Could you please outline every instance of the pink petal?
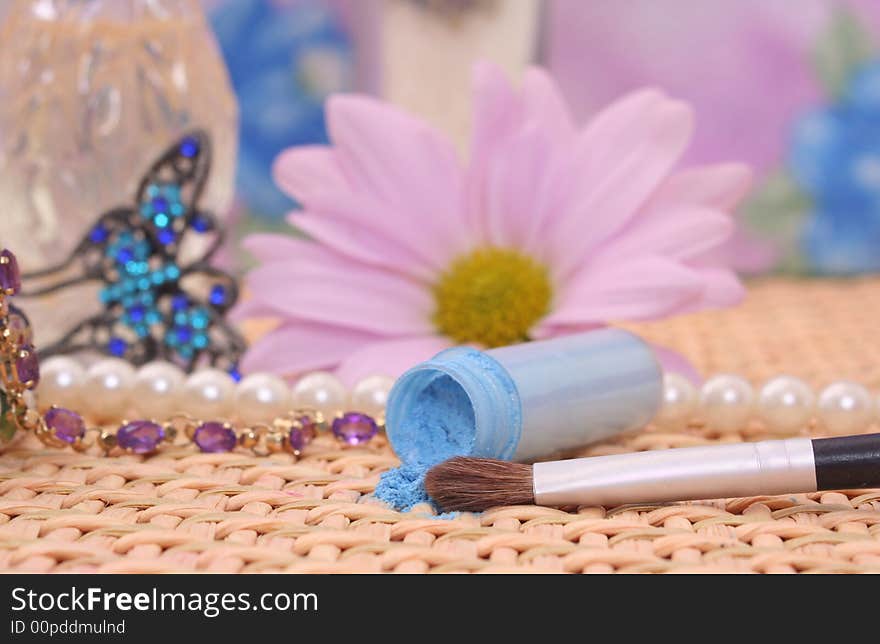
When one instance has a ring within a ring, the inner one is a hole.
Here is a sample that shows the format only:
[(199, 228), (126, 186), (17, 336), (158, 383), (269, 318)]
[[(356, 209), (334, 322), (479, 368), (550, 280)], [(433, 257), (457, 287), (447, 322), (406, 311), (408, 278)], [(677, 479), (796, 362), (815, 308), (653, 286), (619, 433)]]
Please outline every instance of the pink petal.
[(728, 216), (718, 211), (701, 207), (681, 205), (671, 206), (665, 211), (653, 211), (651, 216), (640, 217), (635, 220), (602, 248), (601, 256), (610, 259), (640, 254), (657, 254), (679, 259), (687, 259), (696, 257), (710, 249), (720, 247), (733, 233), (733, 222)]
[(697, 272), (668, 259), (654, 256), (645, 256), (622, 261), (590, 266), (576, 276), (561, 295), (561, 301), (554, 312), (545, 319), (544, 324), (571, 324), (600, 323), (612, 320), (641, 320), (658, 318), (674, 314), (698, 299), (703, 291), (703, 283)]
[(489, 161), (496, 156), (498, 147), (522, 124), (524, 111), (521, 98), (513, 89), (507, 77), (497, 65), (485, 61), (474, 65), (472, 98), (474, 106), (470, 154), (466, 185), (467, 207), (468, 217), (482, 238), (488, 234), (486, 218), (487, 206), (486, 187)]
[[(528, 202), (518, 206), (517, 210), (524, 211), (528, 204), (537, 204), (542, 197), (530, 194), (530, 190), (540, 179), (540, 175), (524, 176), (519, 182), (503, 181), (499, 186), (498, 165), (505, 167), (499, 172), (511, 176), (517, 173), (511, 166), (518, 166), (520, 171), (527, 167), (547, 172), (548, 155), (555, 146), (564, 146), (574, 136), (574, 125), (566, 104), (555, 83), (544, 71), (534, 68), (527, 70), (524, 76), (521, 92), (515, 91), (503, 71), (494, 64), (483, 62), (474, 66), (474, 121), (469, 169), (467, 175), (468, 217), (490, 243), (499, 243), (499, 220), (506, 230), (501, 242), (510, 237), (509, 233), (528, 220), (512, 215), (513, 222), (504, 221), (509, 215), (490, 215), (489, 210), (498, 203), (499, 190), (515, 190), (518, 194), (529, 195)], [(529, 238), (541, 216), (535, 213), (526, 230), (513, 236)], [(509, 154), (518, 154), (516, 159), (509, 159)], [(515, 197), (509, 197), (506, 201), (515, 202)]]
[(430, 266), (420, 257), (393, 238), (374, 232), (365, 224), (354, 223), (348, 220), (324, 216), (305, 211), (291, 213), (287, 220), (300, 229), (322, 245), (352, 260), (378, 267), (384, 267), (408, 276), (424, 280), (431, 280), (436, 276), (437, 270)]
[(472, 98), (474, 105), (472, 144), (470, 153), (471, 165), (479, 167), (487, 160), (496, 144), (504, 139), (521, 126), (524, 113), (522, 102), (502, 70), (496, 64), (481, 62), (474, 65), (472, 88)]
[(647, 205), (647, 210), (690, 204), (731, 212), (747, 193), (751, 186), (753, 173), (747, 165), (736, 163), (726, 163), (687, 169), (676, 173), (670, 177), (660, 186)]
[(307, 257), (316, 258), (326, 255), (326, 251), (317, 244), (311, 241), (286, 235), (266, 233), (257, 233), (246, 237), (241, 241), (242, 247), (262, 263), (284, 260), (294, 257)]
[(538, 340), (547, 339), (555, 337), (587, 332), (603, 328), (607, 326), (605, 323), (590, 322), (567, 324), (562, 323), (554, 324), (545, 320), (538, 323), (529, 333), (529, 337), (533, 340)]
[[(382, 259), (377, 263), (413, 274), (425, 273), (431, 264), (427, 257), (431, 254), (407, 244), (399, 235), (401, 228), (412, 225), (414, 209), (408, 212), (400, 211), (382, 202), (377, 194), (356, 190), (345, 177), (339, 160), (340, 154), (332, 148), (324, 146), (304, 146), (288, 149), (279, 156), (274, 167), (276, 182), (304, 205), (306, 211), (293, 211), (288, 219), (291, 224), (309, 233), (318, 240), (331, 245), (340, 252), (369, 262), (377, 256)], [(372, 240), (368, 247), (381, 252), (371, 252), (365, 249), (364, 238)], [(340, 239), (352, 238), (359, 240), (354, 243), (340, 243)], [(321, 218), (318, 222), (311, 222), (311, 214)], [(323, 238), (322, 233), (329, 236), (329, 241)]]
[(537, 67), (529, 68), (524, 74), (521, 92), (516, 92), (502, 69), (494, 63), (484, 61), (475, 64), (473, 74), (473, 88), (474, 116), (471, 156), (472, 165), (480, 166), (489, 158), (497, 145), (529, 124), (539, 124), (558, 144), (574, 134), (574, 123), (566, 102), (554, 80), (547, 72)]
[(548, 257), (552, 257), (557, 275), (566, 275), (579, 266), (590, 251), (626, 225), (671, 170), (683, 152), (692, 132), (692, 114), (690, 108), (683, 103), (667, 99), (657, 92), (645, 90), (624, 98), (602, 112), (578, 138), (572, 169), (577, 182), (570, 186), (560, 186), (560, 190), (571, 190), (569, 206), (560, 216), (548, 246)]
[[(353, 190), (360, 197), (370, 194), (374, 206), (384, 206), (383, 212), (374, 213), (373, 226), (441, 269), (449, 258), (450, 246), (462, 243), (468, 232), (463, 229), (464, 219), (462, 169), (456, 151), (450, 142), (423, 122), (393, 107), (368, 97), (339, 95), (331, 98), (327, 106), (328, 129), (338, 155), (339, 163)], [(367, 216), (363, 211), (347, 213), (353, 222)]]
[(450, 346), (450, 341), (437, 335), (411, 338), (380, 341), (369, 344), (355, 351), (345, 358), (336, 373), (339, 378), (349, 386), (370, 375), (387, 375), (395, 378), (411, 367), (432, 357)]
[(488, 243), (496, 246), (520, 248), (529, 251), (536, 246), (536, 238), (546, 222), (553, 214), (546, 198), (547, 175), (553, 168), (553, 147), (545, 131), (538, 127), (528, 127), (504, 142), (500, 147), (497, 154), (487, 163), (485, 211)]
[(681, 375), (688, 379), (694, 384), (699, 386), (703, 381), (702, 377), (690, 361), (681, 354), (671, 349), (660, 345), (652, 344), (651, 347), (655, 355), (660, 363), (664, 373), (673, 373)]
[(313, 207), (313, 202), (325, 195), (346, 192), (349, 188), (337, 159), (337, 154), (330, 146), (294, 146), (280, 153), (273, 165), (273, 175), (279, 187), (306, 207)]
[(252, 318), (271, 318), (280, 316), (278, 310), (270, 304), (252, 296), (248, 296), (241, 300), (231, 309), (227, 315), (228, 320), (235, 323), (239, 323)]
[(739, 304), (745, 298), (746, 290), (734, 271), (726, 268), (718, 268), (706, 267), (697, 269), (704, 284), (704, 291), (699, 305), (694, 306), (692, 310), (709, 307), (714, 308), (723, 308)]
[(575, 124), (567, 104), (557, 84), (547, 72), (540, 68), (533, 67), (526, 70), (522, 84), (522, 95), (525, 117), (533, 122), (541, 125), (557, 144), (562, 144), (575, 134)]
[(427, 288), (404, 277), (387, 271), (345, 261), (311, 262), (300, 257), (283, 262), (276, 262), (258, 267), (249, 273), (246, 280), (253, 297), (292, 317), (354, 328), (385, 335), (429, 333), (433, 328), (429, 322), (434, 300)]
[(289, 377), (308, 371), (333, 368), (355, 351), (365, 345), (376, 341), (378, 336), (350, 328), (330, 326), (325, 324), (298, 321), (288, 323), (270, 332), (252, 344), (242, 359), (242, 368), (245, 373), (264, 371)]

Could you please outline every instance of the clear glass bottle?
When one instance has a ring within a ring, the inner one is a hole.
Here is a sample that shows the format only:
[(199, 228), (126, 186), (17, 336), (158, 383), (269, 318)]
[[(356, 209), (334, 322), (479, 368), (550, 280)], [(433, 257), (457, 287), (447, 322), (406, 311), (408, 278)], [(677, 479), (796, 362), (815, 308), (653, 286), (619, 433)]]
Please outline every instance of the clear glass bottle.
[[(237, 139), (237, 105), (221, 55), (197, 0), (14, 0), (0, 26), (0, 241), (17, 253), (24, 271), (34, 271), (62, 261), (89, 229), (90, 223), (111, 207), (133, 204), (138, 182), (155, 158), (185, 131), (197, 127), (207, 130), (213, 139), (212, 175), (200, 204), (222, 217), (232, 201)], [(27, 304), (40, 343), (54, 340), (73, 314), (79, 319), (98, 310), (97, 286), (76, 288)]]

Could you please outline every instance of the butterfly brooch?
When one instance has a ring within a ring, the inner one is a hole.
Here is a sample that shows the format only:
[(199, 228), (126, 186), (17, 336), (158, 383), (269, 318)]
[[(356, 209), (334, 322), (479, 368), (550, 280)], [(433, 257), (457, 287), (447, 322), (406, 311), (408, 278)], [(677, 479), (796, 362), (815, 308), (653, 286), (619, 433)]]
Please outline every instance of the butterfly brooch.
[(141, 181), (132, 206), (117, 207), (103, 214), (62, 263), (24, 276), (26, 281), (39, 280), (46, 285), (22, 295), (39, 296), (87, 281), (99, 281), (102, 312), (77, 322), (55, 343), (40, 350), (40, 357), (91, 350), (122, 358), (136, 365), (161, 358), (190, 371), (205, 364), (223, 369), (236, 376), (238, 359), (246, 347), (243, 338), (223, 318), (238, 298), (238, 285), (232, 276), (210, 265), (210, 260), (223, 243), (224, 233), (215, 215), (199, 208), (198, 203), (210, 172), (211, 152), (209, 136), (200, 130), (182, 136), (155, 161)]

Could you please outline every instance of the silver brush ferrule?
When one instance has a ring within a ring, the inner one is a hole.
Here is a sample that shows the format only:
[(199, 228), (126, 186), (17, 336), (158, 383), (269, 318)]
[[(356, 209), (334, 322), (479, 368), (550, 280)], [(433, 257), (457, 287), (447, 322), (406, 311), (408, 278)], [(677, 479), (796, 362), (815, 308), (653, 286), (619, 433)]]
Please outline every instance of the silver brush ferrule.
[(536, 504), (553, 506), (572, 505), (614, 505), (769, 495), (817, 491), (812, 441), (806, 437), (793, 439), (724, 445), (717, 445), (585, 458), (534, 464), (533, 472)]

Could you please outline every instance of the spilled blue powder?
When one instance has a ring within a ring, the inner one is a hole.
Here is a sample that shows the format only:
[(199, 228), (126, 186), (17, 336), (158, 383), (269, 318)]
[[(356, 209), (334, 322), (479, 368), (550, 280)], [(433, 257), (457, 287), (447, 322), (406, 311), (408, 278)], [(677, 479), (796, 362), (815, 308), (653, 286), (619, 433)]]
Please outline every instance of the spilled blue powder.
[(396, 433), (395, 450), (401, 461), (401, 466), (383, 473), (375, 492), (377, 497), (399, 510), (406, 511), (416, 505), (430, 501), (424, 486), (425, 475), (431, 467), (454, 456), (471, 454), (473, 448), (475, 431), (475, 420), (470, 400), (461, 387), (449, 376), (439, 375), (422, 391)]

